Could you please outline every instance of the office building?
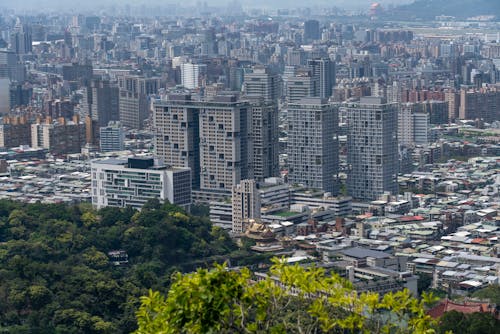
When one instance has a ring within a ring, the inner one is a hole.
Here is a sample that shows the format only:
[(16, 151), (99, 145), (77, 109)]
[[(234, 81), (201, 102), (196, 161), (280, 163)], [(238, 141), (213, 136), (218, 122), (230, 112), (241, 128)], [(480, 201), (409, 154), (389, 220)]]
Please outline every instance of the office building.
[(96, 121), (99, 127), (106, 127), (110, 121), (119, 121), (119, 90), (117, 86), (113, 84), (108, 80), (100, 79), (93, 79), (89, 87), (84, 90), (84, 95), (82, 103), (82, 108), (85, 115), (89, 115), (92, 119)]
[(190, 95), (169, 95), (168, 100), (156, 101), (154, 105), (153, 124), (155, 131), (155, 154), (166, 163), (173, 166), (188, 167), (193, 171), (193, 189), (200, 190), (230, 192), (233, 185), (239, 183), (241, 179), (253, 178), (253, 157), (252, 140), (250, 136), (251, 126), (251, 105), (247, 102), (239, 101), (233, 96), (218, 96), (210, 101), (192, 101)]
[(150, 101), (149, 96), (157, 93), (160, 86), (160, 80), (157, 78), (145, 78), (137, 76), (118, 76), (119, 96), (119, 114), (121, 124), (125, 127), (135, 129), (143, 129), (145, 121), (150, 117)]
[(202, 32), (201, 54), (203, 55), (214, 56), (217, 54), (217, 42), (215, 32), (215, 30), (213, 27), (206, 29), (205, 28)]
[(335, 138), (338, 133), (338, 109), (336, 105), (328, 104), (326, 100), (319, 98), (305, 98), (296, 103), (288, 104), (288, 161), (289, 167), (288, 180), (290, 184), (299, 184), (311, 189), (320, 189), (333, 194), (337, 194), (338, 156), (338, 142)]
[(260, 198), (258, 189), (257, 189), (255, 180), (242, 180), (240, 183), (232, 187), (232, 232), (240, 234), (245, 232), (245, 224), (251, 219), (260, 219)]
[(280, 87), (279, 76), (271, 71), (268, 67), (260, 66), (253, 66), (253, 72), (247, 73), (244, 74), (244, 88), (245, 96), (249, 98), (263, 99), (267, 102), (275, 102), (279, 99), (280, 95)]
[(87, 144), (93, 147), (97, 147), (99, 144), (99, 128), (97, 122), (98, 121), (93, 120), (90, 116), (86, 116), (84, 120), (85, 126), (85, 138), (86, 144)]
[(16, 54), (21, 55), (27, 54), (32, 52), (32, 30), (30, 26), (22, 24), (18, 21), (10, 37), (10, 47)]
[(10, 109), (10, 80), (7, 78), (0, 78), (0, 115), (5, 115), (9, 113)]
[(302, 69), (297, 71), (296, 75), (288, 78), (286, 85), (286, 98), (288, 103), (295, 103), (306, 97), (315, 97), (319, 96), (319, 77), (314, 76), (311, 70)]
[(311, 71), (313, 76), (317, 78), (318, 82), (318, 95), (319, 97), (328, 99), (331, 95), (336, 82), (335, 63), (328, 58), (319, 58), (317, 59), (312, 59), (307, 62), (308, 66)]
[(110, 122), (107, 127), (100, 127), (100, 134), (99, 138), (100, 142), (100, 152), (106, 152), (123, 151), (124, 149), (125, 132), (120, 122)]
[(13, 109), (19, 106), (28, 106), (31, 101), (33, 93), (33, 88), (28, 84), (23, 85), (19, 84), (11, 84), (9, 92), (10, 92), (10, 108)]
[(157, 199), (161, 202), (167, 202), (181, 206), (188, 207), (191, 202), (191, 184), (189, 168), (174, 168), (162, 165), (156, 165), (153, 158), (142, 158), (136, 157), (125, 159), (114, 159), (96, 160), (91, 162), (92, 198), (92, 203), (97, 209), (109, 206), (118, 207), (131, 207), (139, 210), (149, 199)]
[(347, 185), (349, 195), (358, 200), (375, 200), (386, 191), (397, 195), (398, 186), (397, 179), (398, 169), (397, 104), (387, 104), (384, 98), (378, 97), (362, 97), (359, 102), (347, 103), (346, 108), (348, 130), (347, 151), (347, 159), (349, 170)]
[(183, 63), (181, 66), (181, 76), (182, 86), (188, 89), (196, 89), (200, 88), (203, 84), (204, 80), (207, 70), (207, 65), (203, 64)]
[(18, 56), (13, 51), (5, 49), (0, 49), (0, 78), (8, 78), (11, 82), (15, 82), (22, 83), (26, 78), (26, 68), (22, 62), (18, 62), (17, 58)]
[(13, 51), (4, 49), (0, 49), (0, 78), (8, 78), (10, 79), (15, 66), (17, 62), (17, 56)]
[(308, 20), (304, 22), (304, 38), (306, 42), (311, 42), (320, 38), (320, 34), (319, 23), (317, 20)]

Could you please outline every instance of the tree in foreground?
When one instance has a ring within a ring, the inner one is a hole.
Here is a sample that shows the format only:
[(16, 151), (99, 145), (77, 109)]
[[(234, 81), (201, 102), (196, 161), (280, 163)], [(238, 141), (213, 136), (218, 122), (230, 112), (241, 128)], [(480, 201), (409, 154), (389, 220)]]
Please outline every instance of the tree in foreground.
[(137, 313), (138, 325), (137, 334), (158, 333), (354, 333), (434, 333), (435, 322), (425, 313), (426, 304), (434, 302), (433, 295), (426, 295), (420, 300), (413, 298), (408, 290), (387, 294), (382, 297), (375, 293), (356, 293), (350, 282), (334, 274), (327, 274), (324, 269), (315, 267), (305, 268), (297, 265), (291, 266), (275, 259), (268, 275), (258, 280), (254, 279), (249, 270), (229, 271), (225, 265), (220, 265), (211, 270), (201, 269), (193, 273), (182, 275), (178, 273), (166, 297), (157, 292), (150, 291), (148, 296), (141, 297), (141, 307)]

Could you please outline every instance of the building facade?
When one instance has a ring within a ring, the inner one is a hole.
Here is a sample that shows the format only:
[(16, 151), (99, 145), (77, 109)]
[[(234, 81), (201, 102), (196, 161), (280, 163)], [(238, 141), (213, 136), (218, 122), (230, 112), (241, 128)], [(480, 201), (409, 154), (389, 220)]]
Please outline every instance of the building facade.
[(362, 97), (359, 102), (347, 103), (347, 121), (348, 125), (347, 158), (349, 170), (347, 185), (349, 195), (358, 200), (375, 200), (386, 191), (397, 195), (398, 186), (397, 179), (398, 169), (397, 104), (387, 104), (384, 98), (378, 97)]
[(102, 152), (106, 152), (123, 151), (125, 148), (124, 144), (125, 136), (125, 132), (120, 122), (110, 122), (107, 127), (102, 127), (99, 129), (100, 151)]
[(0, 126), (0, 147), (8, 148), (22, 146), (27, 145), (31, 145), (31, 124), (27, 121), (25, 117), (3, 117), (3, 122)]
[(106, 127), (110, 121), (119, 121), (120, 118), (119, 113), (119, 92), (118, 87), (113, 84), (108, 80), (95, 79), (91, 81), (90, 86), (85, 89), (82, 104), (82, 108), (85, 115), (89, 115), (96, 122), (99, 127)]
[(338, 156), (338, 140), (334, 139), (338, 133), (338, 106), (327, 103), (323, 98), (304, 98), (297, 103), (289, 104), (288, 115), (288, 160), (289, 168), (288, 179), (290, 184), (300, 184), (309, 188), (320, 189), (333, 194), (337, 194)]
[(155, 165), (153, 158), (129, 158), (127, 159), (114, 159), (96, 160), (91, 163), (92, 195), (92, 203), (97, 209), (109, 206), (118, 207), (125, 207), (129, 206), (139, 210), (149, 199), (157, 199), (161, 202), (167, 202), (188, 208), (191, 202), (191, 173), (189, 168), (173, 168), (161, 165)]
[(486, 122), (492, 122), (500, 119), (500, 91), (492, 88), (485, 88), (487, 89), (473, 90), (461, 89), (460, 95), (459, 118), (472, 120), (481, 119)]
[(253, 180), (243, 180), (238, 184), (232, 187), (232, 233), (243, 233), (245, 229), (245, 222), (251, 219), (260, 219), (260, 199), (259, 192), (256, 186), (256, 182)]
[(181, 78), (182, 84), (185, 88), (190, 89), (196, 89), (201, 87), (203, 82), (203, 77), (205, 76), (207, 69), (207, 64), (202, 64), (182, 63), (181, 66)]
[(263, 99), (267, 102), (275, 102), (279, 99), (280, 95), (280, 85), (279, 76), (271, 71), (268, 67), (260, 66), (253, 66), (253, 72), (244, 74), (244, 88), (245, 96), (249, 98)]
[(156, 78), (145, 78), (138, 76), (122, 76), (118, 78), (119, 94), (119, 115), (120, 121), (124, 127), (135, 129), (142, 129), (144, 126), (144, 122), (150, 117), (150, 104), (149, 95), (157, 93), (160, 86), (160, 80)]
[(233, 96), (219, 96), (210, 101), (192, 101), (190, 95), (171, 95), (168, 100), (155, 102), (153, 121), (155, 132), (155, 154), (166, 163), (173, 166), (190, 167), (193, 172), (193, 189), (215, 191), (219, 190), (230, 193), (233, 185), (239, 183), (241, 179), (253, 178), (253, 153), (251, 133), (251, 105), (247, 102), (239, 101)]
[(334, 62), (328, 58), (319, 58), (315, 59), (310, 59), (307, 63), (312, 72), (313, 76), (317, 78), (318, 82), (318, 95), (319, 97), (328, 99), (332, 94), (336, 81), (336, 77), (335, 62)]
[(85, 124), (79, 121), (77, 117), (69, 121), (63, 118), (61, 118), (54, 122), (53, 123), (49, 117), (44, 123), (36, 123), (31, 125), (31, 148), (43, 148), (48, 149), (51, 154), (56, 155), (60, 155), (76, 153), (80, 153), (82, 148), (85, 144), (86, 140), (85, 131)]

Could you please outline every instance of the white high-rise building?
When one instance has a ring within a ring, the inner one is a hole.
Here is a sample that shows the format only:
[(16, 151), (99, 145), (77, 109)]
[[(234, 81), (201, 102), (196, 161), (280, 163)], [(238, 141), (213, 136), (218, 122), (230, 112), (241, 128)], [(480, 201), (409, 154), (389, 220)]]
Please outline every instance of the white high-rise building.
[(397, 193), (398, 187), (397, 179), (399, 154), (398, 147), (397, 104), (392, 103), (388, 104), (383, 97), (364, 97), (358, 102), (350, 102), (346, 104), (348, 129), (347, 156), (349, 171), (347, 184), (349, 195), (355, 199), (364, 200), (375, 200), (385, 192)]
[(181, 66), (181, 78), (182, 84), (185, 88), (190, 89), (195, 89), (199, 88), (202, 84), (202, 79), (206, 72), (207, 67), (206, 64), (202, 64), (182, 63)]
[(398, 114), (398, 138), (399, 144), (408, 147), (413, 147), (416, 145), (428, 145), (429, 143), (430, 119), (429, 114), (423, 109), (421, 104), (406, 103), (401, 105)]
[(232, 187), (232, 232), (237, 233), (244, 233), (244, 222), (250, 219), (259, 219), (261, 206), (260, 203), (260, 196), (254, 180), (243, 180), (238, 184)]

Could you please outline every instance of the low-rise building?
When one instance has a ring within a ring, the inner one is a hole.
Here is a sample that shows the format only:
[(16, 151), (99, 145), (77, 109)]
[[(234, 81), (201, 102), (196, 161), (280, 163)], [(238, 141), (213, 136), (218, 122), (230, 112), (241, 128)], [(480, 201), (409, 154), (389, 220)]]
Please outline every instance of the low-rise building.
[(149, 199), (157, 199), (161, 202), (167, 202), (185, 207), (189, 206), (191, 202), (191, 173), (189, 168), (174, 168), (167, 166), (156, 165), (153, 158), (136, 158), (123, 159), (109, 159), (93, 161), (91, 165), (92, 183), (92, 202), (95, 207), (100, 208), (108, 206), (123, 207), (130, 206), (139, 210)]

